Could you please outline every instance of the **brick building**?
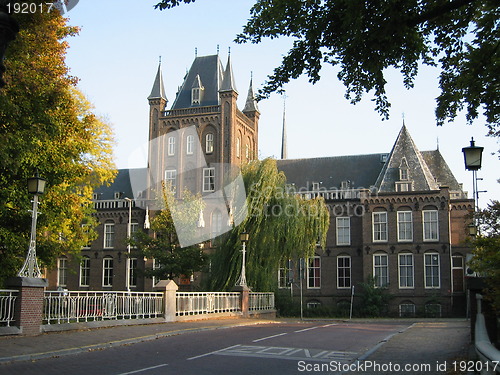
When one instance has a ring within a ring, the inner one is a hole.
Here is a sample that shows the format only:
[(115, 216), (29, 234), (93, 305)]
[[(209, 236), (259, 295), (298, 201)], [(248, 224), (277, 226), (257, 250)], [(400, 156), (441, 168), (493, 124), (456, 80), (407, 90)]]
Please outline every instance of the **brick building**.
[[(419, 152), (407, 129), (403, 126), (390, 153), (290, 160), (279, 160), (278, 165), (298, 194), (306, 197), (323, 196), (330, 209), (331, 221), (325, 249), (318, 249), (314, 258), (307, 260), (303, 292), (307, 306), (339, 306), (348, 303), (353, 288), (373, 275), (377, 286), (386, 287), (393, 296), (389, 308), (392, 314), (409, 315), (464, 313), (464, 265), (468, 249), (464, 247), (466, 216), (473, 208), (473, 201), (468, 199), (438, 150)], [(57, 269), (49, 274), (50, 287), (74, 290), (152, 290), (155, 280), (140, 277), (137, 270), (154, 267), (154, 259), (141, 259), (126, 244), (127, 233), (148, 227), (148, 203), (152, 198), (150, 188), (136, 181), (150, 181), (154, 186), (166, 181), (174, 187), (179, 199), (185, 187), (208, 197), (225, 186), (230, 169), (256, 157), (258, 148), (258, 124), (260, 113), (255, 101), (251, 80), (243, 110), (237, 109), (238, 94), (229, 57), (224, 70), (218, 55), (196, 57), (169, 110), (160, 65), (150, 95), (148, 168), (120, 170), (114, 184), (95, 190), (94, 199), (100, 225), (96, 229), (99, 237), (83, 249), (81, 263), (65, 257), (59, 259)], [(212, 234), (223, 233), (230, 211), (208, 203), (200, 218)], [(286, 266), (276, 273), (281, 288), (290, 288)], [(181, 287), (188, 288), (196, 284), (196, 275), (178, 281)]]

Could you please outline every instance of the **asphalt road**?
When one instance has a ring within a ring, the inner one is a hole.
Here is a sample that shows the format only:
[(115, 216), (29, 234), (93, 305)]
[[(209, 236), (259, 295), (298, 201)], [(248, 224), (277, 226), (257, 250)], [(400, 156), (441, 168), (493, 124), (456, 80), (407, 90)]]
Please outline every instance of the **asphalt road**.
[(181, 374), (185, 375), (194, 374), (200, 375), (207, 374), (294, 374), (317, 373), (318, 366), (336, 364), (340, 365), (352, 363), (359, 358), (363, 359), (390, 337), (406, 330), (412, 324), (400, 322), (355, 323), (306, 322), (308, 323), (286, 323), (258, 325), (206, 331), (184, 334), (126, 346), (30, 362), (22, 362), (0, 365), (0, 374), (27, 375), (53, 374), (76, 375), (127, 375), (131, 374), (150, 375)]

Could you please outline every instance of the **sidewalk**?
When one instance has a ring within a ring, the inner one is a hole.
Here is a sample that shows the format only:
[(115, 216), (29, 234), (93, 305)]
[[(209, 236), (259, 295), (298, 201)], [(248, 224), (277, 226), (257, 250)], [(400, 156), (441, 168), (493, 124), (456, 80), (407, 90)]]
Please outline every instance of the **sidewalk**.
[(66, 355), (152, 340), (163, 337), (201, 331), (267, 323), (273, 323), (273, 320), (236, 318), (218, 319), (152, 324), (128, 326), (120, 326), (105, 328), (96, 328), (83, 330), (45, 333), (35, 337), (13, 336), (0, 336), (0, 363), (41, 359)]

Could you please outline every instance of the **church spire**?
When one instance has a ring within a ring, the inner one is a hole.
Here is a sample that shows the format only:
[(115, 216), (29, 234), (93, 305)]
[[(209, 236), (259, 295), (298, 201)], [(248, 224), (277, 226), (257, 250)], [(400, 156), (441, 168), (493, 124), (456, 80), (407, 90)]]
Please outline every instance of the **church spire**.
[(286, 108), (286, 95), (284, 95), (283, 100), (284, 100), (283, 109), (283, 119), (282, 136), (281, 155), (281, 159), (286, 159), (288, 158), (287, 151), (287, 143), (286, 124), (286, 120), (285, 116)]
[(230, 54), (228, 57), (226, 68), (224, 72), (223, 79), (220, 91), (233, 91), (237, 93), (238, 92), (236, 88), (233, 72), (232, 67)]
[(255, 97), (253, 89), (253, 77), (251, 77), (250, 83), (247, 96), (245, 105), (243, 111), (243, 113), (250, 112), (259, 112), (258, 106)]
[(166, 101), (168, 101), (165, 94), (164, 86), (161, 68), (161, 56), (160, 59), (158, 69), (152, 89), (151, 93), (148, 98), (149, 100), (152, 99), (163, 99)]

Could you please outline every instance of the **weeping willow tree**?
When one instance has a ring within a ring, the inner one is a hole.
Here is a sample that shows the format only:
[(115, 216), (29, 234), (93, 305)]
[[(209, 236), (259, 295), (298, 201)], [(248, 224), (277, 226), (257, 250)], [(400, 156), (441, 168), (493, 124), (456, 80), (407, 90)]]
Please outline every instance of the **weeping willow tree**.
[(329, 212), (322, 198), (305, 200), (287, 188), (285, 175), (277, 169), (276, 161), (272, 159), (251, 162), (244, 167), (242, 172), (246, 190), (248, 215), (240, 225), (219, 239), (219, 246), (211, 257), (211, 270), (209, 286), (212, 290), (226, 290), (234, 286), (240, 274), (242, 258), (240, 234), (245, 231), (249, 233), (250, 239), (247, 245), (246, 268), (247, 284), (255, 291), (271, 291), (277, 288), (277, 271), (286, 259), (290, 259), (313, 256), (319, 239), (321, 245), (324, 245), (329, 224)]

